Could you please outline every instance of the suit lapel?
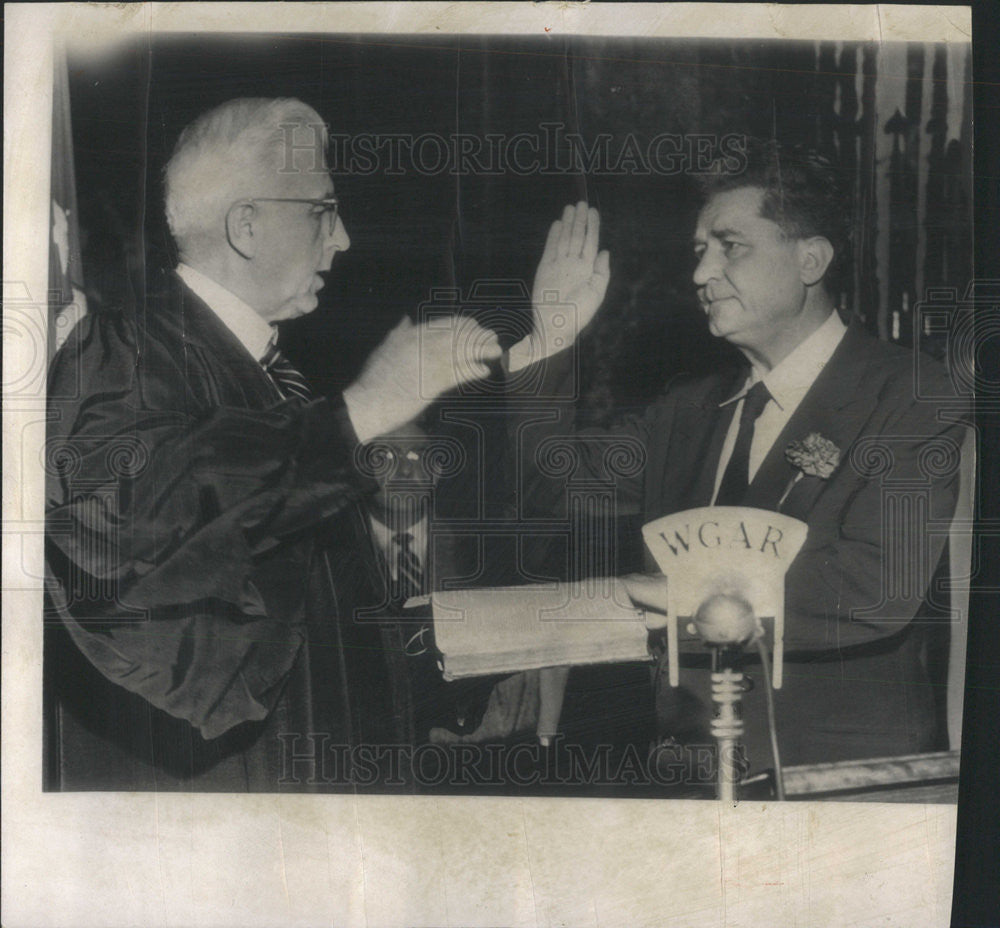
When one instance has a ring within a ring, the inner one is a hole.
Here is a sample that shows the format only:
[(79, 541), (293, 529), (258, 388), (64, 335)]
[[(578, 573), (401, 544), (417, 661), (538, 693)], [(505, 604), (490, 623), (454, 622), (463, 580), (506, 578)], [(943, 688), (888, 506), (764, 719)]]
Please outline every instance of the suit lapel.
[[(877, 391), (869, 386), (870, 359), (864, 338), (856, 326), (848, 328), (840, 344), (774, 443), (750, 485), (745, 502), (747, 506), (769, 509), (777, 508), (782, 496), (799, 472), (784, 456), (789, 443), (803, 439), (811, 433), (817, 433), (834, 443), (841, 450), (841, 467), (848, 450), (877, 403)], [(781, 508), (790, 515), (807, 513), (827, 483), (822, 478), (806, 476), (796, 482)]]
[(361, 549), (359, 553), (363, 568), (368, 574), (370, 582), (380, 602), (385, 602), (388, 595), (390, 568), (384, 553), (375, 540), (367, 507), (360, 499), (351, 504), (349, 511), (355, 534), (359, 541)]

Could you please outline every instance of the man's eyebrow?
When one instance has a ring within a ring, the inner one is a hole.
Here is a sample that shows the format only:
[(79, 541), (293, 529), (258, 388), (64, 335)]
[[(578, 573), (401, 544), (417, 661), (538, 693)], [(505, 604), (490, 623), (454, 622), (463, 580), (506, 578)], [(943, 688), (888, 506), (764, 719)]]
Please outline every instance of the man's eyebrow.
[[(737, 229), (727, 228), (709, 229), (707, 236), (717, 240), (722, 240), (735, 237), (739, 238), (743, 237), (744, 233)], [(704, 236), (696, 234), (692, 240), (692, 244), (696, 246), (701, 244), (705, 244), (706, 236)]]
[(735, 237), (742, 237), (744, 233), (738, 229), (728, 228), (711, 229), (709, 233), (711, 237), (720, 240)]

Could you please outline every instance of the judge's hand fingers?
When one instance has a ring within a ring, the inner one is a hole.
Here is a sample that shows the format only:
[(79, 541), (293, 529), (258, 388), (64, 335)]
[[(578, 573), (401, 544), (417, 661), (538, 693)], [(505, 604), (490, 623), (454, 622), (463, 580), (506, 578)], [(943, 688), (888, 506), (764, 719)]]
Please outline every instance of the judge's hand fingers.
[(586, 201), (580, 201), (575, 207), (571, 231), (568, 254), (572, 257), (582, 256), (588, 226), (588, 207)]
[(469, 317), (456, 319), (451, 329), (425, 327), (423, 333), (423, 349), (421, 361), (425, 382), (430, 384), (437, 395), (457, 386), (488, 376), (492, 365), (501, 360), (502, 352), (496, 333), (480, 325)]
[(469, 318), (460, 322), (457, 343), (467, 347), (459, 361), (464, 361), (471, 375), (476, 379), (489, 375), (491, 365), (500, 361), (502, 352), (497, 335), (493, 330), (484, 327)]

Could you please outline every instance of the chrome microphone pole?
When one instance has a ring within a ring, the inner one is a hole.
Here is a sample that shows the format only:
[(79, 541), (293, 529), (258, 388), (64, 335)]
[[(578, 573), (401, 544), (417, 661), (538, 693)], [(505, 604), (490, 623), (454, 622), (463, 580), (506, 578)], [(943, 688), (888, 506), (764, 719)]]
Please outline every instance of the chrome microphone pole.
[(717, 798), (725, 802), (736, 802), (740, 770), (739, 758), (740, 743), (744, 730), (741, 712), (742, 695), (745, 688), (745, 674), (728, 666), (731, 657), (763, 630), (749, 603), (740, 596), (726, 593), (711, 596), (702, 602), (693, 618), (693, 628), (712, 649), (712, 698), (716, 712), (711, 724), (711, 731), (717, 745)]
[(737, 761), (740, 743), (744, 730), (740, 711), (742, 694), (744, 687), (744, 676), (741, 672), (727, 668), (712, 674), (712, 700), (716, 707), (716, 714), (711, 723), (711, 730), (717, 744), (717, 794), (719, 799), (726, 802), (736, 802), (739, 773)]

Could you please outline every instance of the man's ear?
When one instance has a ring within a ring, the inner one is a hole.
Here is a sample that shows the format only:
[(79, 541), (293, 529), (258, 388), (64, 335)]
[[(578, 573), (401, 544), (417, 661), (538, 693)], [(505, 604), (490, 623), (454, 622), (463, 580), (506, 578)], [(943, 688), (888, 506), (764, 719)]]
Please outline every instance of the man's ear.
[(257, 217), (257, 211), (255, 205), (248, 201), (242, 201), (234, 204), (226, 214), (226, 232), (229, 245), (243, 257), (249, 260), (255, 256), (258, 244), (255, 225)]
[(798, 240), (800, 275), (803, 283), (808, 286), (814, 285), (822, 280), (834, 257), (834, 248), (828, 239), (822, 236), (814, 236)]

